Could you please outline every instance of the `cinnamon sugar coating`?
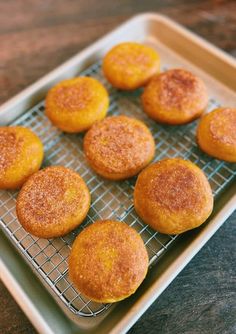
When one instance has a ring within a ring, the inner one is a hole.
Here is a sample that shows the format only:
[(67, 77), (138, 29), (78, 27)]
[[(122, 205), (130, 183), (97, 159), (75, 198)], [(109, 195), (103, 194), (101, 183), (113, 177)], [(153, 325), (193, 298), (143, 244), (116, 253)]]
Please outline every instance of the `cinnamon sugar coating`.
[(46, 98), (46, 114), (53, 124), (63, 131), (73, 133), (82, 132), (90, 128), (95, 122), (103, 119), (106, 115), (109, 104), (109, 99), (108, 94), (104, 86), (96, 79), (89, 77), (78, 77), (72, 79), (64, 80), (60, 82), (52, 88), (50, 89)]
[(159, 73), (160, 67), (160, 61), (159, 56), (156, 51), (152, 48), (138, 43), (130, 42), (124, 42), (126, 43), (121, 43), (113, 47), (105, 56), (103, 60), (103, 70), (104, 74), (107, 79), (114, 87), (125, 90), (131, 90), (136, 89), (145, 85), (151, 78), (155, 74)]
[(17, 126), (12, 127), (0, 127), (0, 189), (16, 189), (22, 186), (22, 185), (27, 179), (31, 175), (39, 169), (41, 165), (43, 158), (43, 146), (40, 140), (30, 129), (23, 127)]
[(95, 124), (86, 134), (84, 140), (84, 151), (87, 159), (92, 168), (99, 174), (108, 179), (119, 180), (134, 176), (150, 162), (154, 156), (155, 146), (154, 140), (149, 130), (143, 122), (126, 116), (111, 116), (113, 117), (108, 117), (104, 120)]
[(64, 235), (80, 225), (86, 216), (90, 206), (90, 196), (89, 191), (85, 183), (79, 174), (67, 168), (60, 166), (52, 166), (41, 170), (30, 177), (21, 190), (17, 198), (16, 209), (17, 217), (25, 230), (34, 235), (43, 238), (50, 238)]
[(111, 303), (119, 301), (133, 294), (145, 278), (148, 267), (148, 257), (146, 249), (140, 236), (135, 230), (124, 223), (116, 221), (106, 220), (108, 221), (98, 221), (87, 227), (80, 233), (74, 242), (69, 259), (69, 274), (70, 278), (80, 292), (95, 302)]
[(208, 99), (206, 88), (202, 80), (186, 70), (180, 69), (171, 69), (153, 78), (144, 90), (142, 97), (142, 104), (145, 112), (152, 118), (158, 122), (175, 125), (188, 123), (199, 117), (203, 112), (207, 105)]
[(160, 161), (151, 165), (142, 171), (139, 176), (136, 183), (134, 193), (134, 203), (135, 209), (140, 217), (155, 230), (168, 234), (178, 234), (194, 228), (202, 224), (208, 218), (212, 211), (213, 207), (213, 198), (211, 189), (207, 179), (202, 171), (195, 165), (189, 161), (181, 159), (174, 158)]
[(197, 131), (197, 142), (201, 149), (208, 154), (216, 158), (230, 162), (236, 162), (236, 108), (218, 108), (209, 113), (202, 117), (199, 124)]

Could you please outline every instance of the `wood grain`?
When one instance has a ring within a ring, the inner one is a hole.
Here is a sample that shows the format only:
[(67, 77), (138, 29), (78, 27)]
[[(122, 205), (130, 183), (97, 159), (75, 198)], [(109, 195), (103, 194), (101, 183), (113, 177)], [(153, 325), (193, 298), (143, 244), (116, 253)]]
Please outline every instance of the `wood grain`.
[[(59, 0), (55, 1), (51, 0), (0, 0), (0, 103), (2, 103), (82, 49), (131, 16), (144, 11), (152, 11), (164, 14), (174, 19), (219, 47), (236, 56), (236, 1), (167, 0), (163, 1), (147, 0), (119, 0), (115, 5), (113, 1), (105, 0)], [(133, 334), (180, 334), (231, 334), (236, 333), (236, 273), (234, 256), (236, 252), (236, 214), (233, 214), (223, 226), (153, 305), (135, 325), (129, 332)], [(1, 283), (0, 286), (0, 334), (36, 333), (32, 326)]]

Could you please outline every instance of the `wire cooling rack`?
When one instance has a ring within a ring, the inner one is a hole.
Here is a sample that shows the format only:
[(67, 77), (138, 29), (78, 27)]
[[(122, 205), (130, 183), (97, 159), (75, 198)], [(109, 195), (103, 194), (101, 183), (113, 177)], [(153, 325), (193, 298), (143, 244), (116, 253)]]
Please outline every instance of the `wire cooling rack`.
[[(98, 219), (112, 219), (121, 220), (133, 227), (139, 232), (148, 250), (150, 266), (158, 261), (175, 241), (178, 236), (165, 235), (155, 232), (141, 221), (135, 213), (132, 201), (135, 178), (121, 182), (113, 182), (105, 180), (98, 176), (90, 169), (85, 160), (82, 148), (83, 135), (73, 135), (65, 134), (54, 127), (44, 115), (44, 102), (41, 102), (17, 119), (12, 125), (21, 125), (31, 128), (41, 139), (44, 145), (45, 157), (43, 166), (54, 165), (63, 165), (77, 171), (85, 180), (90, 190), (92, 198), (92, 205), (84, 223), (74, 231), (63, 237), (54, 239), (39, 239), (27, 233), (18, 222), (15, 212), (15, 203), (18, 192), (0, 191), (0, 221), (6, 233), (25, 257), (71, 311), (78, 315), (88, 317), (96, 316), (109, 308), (109, 304), (101, 304), (92, 302), (78, 292), (68, 279), (68, 269), (67, 260), (73, 240), (84, 227)], [(125, 114), (143, 120), (149, 127), (155, 139), (156, 147), (155, 161), (167, 157), (181, 157), (190, 160), (198, 165), (206, 174), (210, 182), (214, 196), (218, 196), (221, 192), (232, 180), (236, 172), (235, 165), (222, 162), (211, 158), (201, 152), (195, 144), (195, 134), (196, 122), (183, 126), (164, 126), (157, 124), (146, 116), (140, 107), (140, 90), (133, 93), (126, 93), (115, 90), (106, 82), (102, 75), (100, 63), (96, 63), (81, 74), (92, 76), (100, 80), (108, 89), (110, 96), (110, 114)], [(210, 110), (219, 105), (212, 99), (209, 105)]]

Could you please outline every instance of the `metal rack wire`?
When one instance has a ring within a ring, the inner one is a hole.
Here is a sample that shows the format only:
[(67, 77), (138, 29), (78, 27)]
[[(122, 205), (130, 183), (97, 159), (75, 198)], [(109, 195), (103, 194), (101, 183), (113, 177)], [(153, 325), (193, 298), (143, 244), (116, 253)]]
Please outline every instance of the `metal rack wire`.
[[(44, 101), (40, 103), (17, 119), (13, 124), (29, 127), (40, 137), (44, 145), (45, 155), (44, 166), (60, 164), (72, 168), (80, 173), (89, 187), (92, 197), (92, 205), (86, 220), (78, 229), (61, 238), (47, 240), (37, 238), (27, 233), (21, 226), (17, 220), (15, 212), (15, 204), (17, 192), (5, 191), (0, 191), (0, 221), (4, 231), (36, 270), (71, 311), (79, 316), (90, 317), (95, 316), (108, 309), (110, 305), (106, 305), (92, 302), (78, 292), (68, 279), (67, 260), (73, 240), (84, 227), (98, 219), (113, 219), (122, 220), (137, 230), (143, 238), (149, 254), (150, 266), (158, 261), (161, 256), (165, 254), (176, 239), (176, 236), (164, 235), (153, 231), (138, 218), (133, 207), (132, 200), (135, 178), (122, 182), (113, 182), (102, 179), (90, 169), (85, 160), (82, 148), (83, 136), (65, 134), (56, 129), (44, 115)], [(110, 114), (126, 114), (142, 120), (148, 125), (153, 134), (156, 144), (156, 151), (155, 160), (159, 160), (165, 157), (181, 157), (190, 160), (198, 165), (206, 174), (210, 182), (214, 196), (219, 195), (224, 188), (231, 182), (236, 172), (235, 165), (219, 161), (211, 158), (201, 152), (195, 143), (195, 134), (196, 122), (183, 126), (164, 126), (156, 124), (143, 113), (140, 107), (140, 90), (133, 93), (126, 93), (115, 90), (106, 82), (101, 73), (100, 63), (96, 63), (81, 74), (95, 77), (105, 84), (110, 94)], [(218, 106), (217, 101), (210, 100), (209, 110)]]

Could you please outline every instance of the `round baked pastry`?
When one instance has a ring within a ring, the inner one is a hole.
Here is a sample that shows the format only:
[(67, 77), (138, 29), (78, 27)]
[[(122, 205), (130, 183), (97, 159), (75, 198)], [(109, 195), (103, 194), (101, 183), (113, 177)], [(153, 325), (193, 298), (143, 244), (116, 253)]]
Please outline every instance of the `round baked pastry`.
[(145, 112), (152, 118), (158, 122), (173, 125), (184, 124), (192, 121), (199, 117), (202, 114), (208, 103), (208, 97), (206, 87), (202, 80), (186, 70), (180, 69), (172, 69), (154, 77), (147, 86), (146, 86), (142, 95), (142, 104)]
[(43, 146), (40, 140), (30, 129), (18, 126), (13, 127), (0, 127), (0, 189), (16, 189), (22, 186), (22, 185), (30, 175), (37, 171), (40, 167), (43, 159)]
[(197, 142), (201, 149), (208, 154), (218, 159), (223, 160), (230, 162), (236, 162), (236, 108), (218, 108), (202, 117), (199, 124), (197, 131)]
[(148, 82), (153, 75), (159, 73), (160, 67), (160, 60), (159, 56), (156, 51), (152, 48), (138, 43), (130, 42), (126, 42), (117, 45), (110, 50), (105, 56), (103, 62), (103, 70), (104, 74), (107, 79), (114, 87), (125, 90), (133, 90), (143, 86)]
[(108, 221), (98, 221), (87, 227), (79, 234), (73, 244), (69, 260), (69, 276), (71, 280), (82, 294), (94, 301), (104, 303), (113, 303), (125, 299), (135, 292), (146, 276), (148, 267), (148, 255), (144, 244), (140, 236), (135, 230), (124, 223), (116, 221), (106, 220)]
[(67, 168), (60, 166), (52, 166), (41, 170), (30, 177), (23, 186), (18, 196), (16, 204), (16, 211), (18, 219), (26, 231), (38, 237), (45, 238), (51, 238), (61, 236), (66, 234), (81, 224), (86, 216), (90, 206), (90, 193), (85, 183), (79, 174)]
[(134, 191), (134, 202), (135, 210), (142, 219), (155, 230), (165, 234), (179, 234), (199, 226), (208, 218), (212, 211), (213, 207), (213, 198), (211, 188), (205, 175), (197, 166), (189, 161), (181, 159), (174, 158), (163, 160), (151, 165), (141, 172), (137, 180)]
[(103, 119), (106, 115), (109, 104), (109, 99), (108, 94), (104, 86), (96, 79), (89, 77), (78, 77), (71, 79), (62, 81), (49, 90), (46, 100), (46, 114), (54, 125), (63, 131), (73, 133), (81, 132), (90, 128), (95, 122)]
[(104, 120), (93, 125), (93, 126), (86, 134), (84, 140), (84, 151), (88, 161), (92, 168), (99, 174), (107, 179), (116, 180), (122, 180), (134, 176), (150, 162), (153, 158), (155, 150), (155, 144), (151, 133), (144, 123), (136, 119), (125, 116), (111, 116), (113, 117), (108, 117)]

